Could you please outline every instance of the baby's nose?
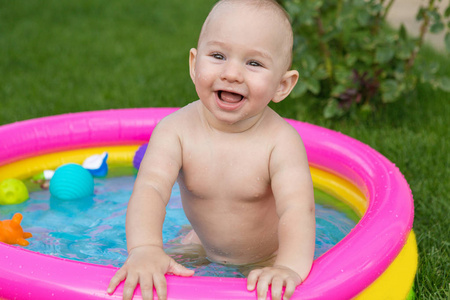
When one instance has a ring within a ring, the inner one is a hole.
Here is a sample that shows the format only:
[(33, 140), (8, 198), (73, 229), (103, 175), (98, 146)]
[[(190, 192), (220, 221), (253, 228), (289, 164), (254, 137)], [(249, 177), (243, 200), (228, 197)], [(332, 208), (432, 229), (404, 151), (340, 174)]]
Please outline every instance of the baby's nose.
[(237, 82), (239, 83), (243, 81), (243, 75), (242, 68), (238, 63), (230, 61), (226, 63), (224, 67), (221, 75), (221, 79), (230, 82)]

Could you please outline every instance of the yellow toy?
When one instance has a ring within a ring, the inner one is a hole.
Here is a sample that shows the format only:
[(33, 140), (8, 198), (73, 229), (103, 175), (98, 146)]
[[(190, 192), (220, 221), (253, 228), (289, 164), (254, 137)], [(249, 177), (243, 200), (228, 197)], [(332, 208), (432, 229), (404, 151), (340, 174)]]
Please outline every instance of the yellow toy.
[(0, 184), (0, 205), (10, 205), (19, 204), (27, 200), (29, 196), (28, 190), (25, 184), (20, 180), (13, 178), (3, 180)]
[(11, 220), (0, 221), (0, 241), (11, 245), (16, 244), (23, 246), (29, 245), (29, 243), (26, 239), (32, 237), (32, 234), (28, 232), (24, 232), (20, 224), (23, 218), (20, 213), (16, 213)]

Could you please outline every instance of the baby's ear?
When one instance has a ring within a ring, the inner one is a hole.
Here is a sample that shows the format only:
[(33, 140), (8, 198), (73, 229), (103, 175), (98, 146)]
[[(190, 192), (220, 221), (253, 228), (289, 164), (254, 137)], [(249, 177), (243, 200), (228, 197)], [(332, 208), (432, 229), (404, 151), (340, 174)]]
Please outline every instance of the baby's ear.
[(295, 86), (298, 80), (299, 76), (299, 75), (298, 71), (294, 70), (288, 70), (284, 75), (280, 83), (276, 93), (272, 101), (276, 103), (280, 102), (286, 98), (290, 93)]
[(195, 85), (195, 65), (196, 61), (197, 49), (193, 48), (191, 49), (190, 50), (189, 62), (190, 76), (191, 78)]

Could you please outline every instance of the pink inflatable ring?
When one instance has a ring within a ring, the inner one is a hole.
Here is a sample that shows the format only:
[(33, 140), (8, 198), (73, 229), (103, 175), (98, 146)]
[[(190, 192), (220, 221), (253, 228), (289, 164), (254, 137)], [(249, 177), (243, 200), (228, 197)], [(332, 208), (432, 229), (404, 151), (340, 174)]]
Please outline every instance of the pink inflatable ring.
[[(287, 120), (300, 134), (305, 144), (310, 165), (345, 178), (358, 187), (368, 200), (367, 210), (355, 228), (340, 242), (325, 254), (315, 260), (309, 277), (295, 292), (293, 299), (349, 299), (355, 297), (370, 286), (393, 262), (404, 247), (411, 232), (413, 220), (413, 200), (409, 186), (398, 169), (383, 156), (365, 144), (342, 134), (316, 126), (292, 120)], [(148, 108), (112, 110), (69, 114), (36, 119), (0, 126), (0, 166), (39, 155), (74, 149), (114, 145), (135, 145), (147, 142), (155, 125), (165, 116), (173, 112), (177, 108)], [(0, 298), (15, 299), (122, 299), (122, 284), (112, 296), (106, 293), (107, 285), (117, 268), (67, 260), (32, 252), (25, 249), (0, 243)], [(246, 279), (233, 278), (199, 277), (185, 278), (167, 275), (169, 299), (256, 299), (256, 293), (246, 291)], [(134, 297), (140, 299), (139, 288)]]

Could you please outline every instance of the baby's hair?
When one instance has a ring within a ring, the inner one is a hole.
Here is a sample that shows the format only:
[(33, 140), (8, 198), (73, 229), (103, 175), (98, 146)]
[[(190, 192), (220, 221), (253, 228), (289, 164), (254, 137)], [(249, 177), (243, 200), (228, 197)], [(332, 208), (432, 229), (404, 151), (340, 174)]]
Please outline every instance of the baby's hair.
[(202, 28), (200, 35), (201, 36), (204, 31), (204, 29), (208, 23), (211, 16), (217, 7), (228, 4), (237, 4), (251, 6), (257, 9), (262, 9), (268, 11), (273, 12), (282, 20), (284, 20), (286, 29), (287, 37), (286, 35), (288, 49), (286, 49), (287, 61), (287, 69), (291, 69), (292, 60), (293, 34), (290, 17), (286, 11), (277, 1), (273, 0), (219, 0), (213, 7), (210, 12)]

